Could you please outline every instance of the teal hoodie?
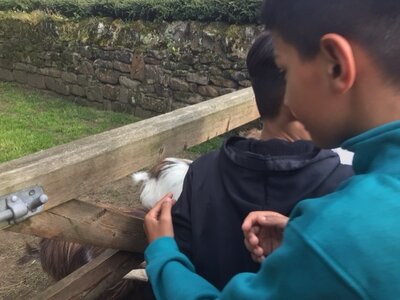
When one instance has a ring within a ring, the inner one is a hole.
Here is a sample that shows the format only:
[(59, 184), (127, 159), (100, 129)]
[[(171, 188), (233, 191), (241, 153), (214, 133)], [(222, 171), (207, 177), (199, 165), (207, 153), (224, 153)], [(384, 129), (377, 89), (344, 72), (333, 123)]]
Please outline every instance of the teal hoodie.
[(151, 243), (146, 250), (147, 272), (157, 299), (183, 300), (200, 299), (325, 299), (380, 299), (398, 299), (400, 295), (400, 120), (370, 130), (345, 142), (342, 147), (355, 153), (353, 164), (356, 175), (342, 184), (337, 191), (321, 198), (301, 201), (294, 209), (284, 233), (284, 238), (281, 246), (264, 260), (258, 273), (244, 273), (236, 275), (221, 292), (196, 274), (194, 269), (187, 257), (180, 253), (174, 239), (165, 237), (160, 238)]

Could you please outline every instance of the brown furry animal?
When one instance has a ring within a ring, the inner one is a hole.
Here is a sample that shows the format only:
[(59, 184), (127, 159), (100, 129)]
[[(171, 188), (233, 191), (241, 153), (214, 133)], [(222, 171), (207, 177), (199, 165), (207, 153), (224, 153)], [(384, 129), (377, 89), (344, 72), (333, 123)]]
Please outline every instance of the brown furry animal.
[[(42, 268), (49, 275), (56, 280), (60, 280), (73, 272), (82, 266), (91, 261), (105, 251), (107, 249), (92, 246), (88, 246), (66, 241), (50, 239), (42, 239), (39, 245), (39, 256)], [(113, 286), (107, 289), (98, 299), (111, 299), (113, 300), (128, 299), (154, 300), (154, 297), (149, 283), (140, 281), (126, 279), (122, 279)], [(130, 210), (125, 212), (138, 217), (143, 218), (147, 211), (144, 207), (143, 209)]]

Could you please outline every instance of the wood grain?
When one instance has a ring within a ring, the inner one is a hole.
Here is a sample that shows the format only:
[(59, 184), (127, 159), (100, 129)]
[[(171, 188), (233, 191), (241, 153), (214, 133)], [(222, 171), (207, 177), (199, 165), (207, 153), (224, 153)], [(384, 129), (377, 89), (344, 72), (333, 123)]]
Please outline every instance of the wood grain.
[(85, 245), (92, 245), (104, 248), (110, 248), (142, 253), (147, 245), (146, 237), (143, 228), (143, 218), (130, 215), (114, 210), (78, 200), (72, 200), (44, 212), (17, 225), (7, 228), (10, 231), (38, 236), (43, 238), (58, 239), (79, 243)]
[(59, 300), (82, 299), (95, 299), (101, 295), (103, 291), (117, 283), (122, 277), (143, 261), (143, 256), (138, 254), (114, 250), (107, 250), (95, 259), (56, 283), (34, 298), (34, 300)]

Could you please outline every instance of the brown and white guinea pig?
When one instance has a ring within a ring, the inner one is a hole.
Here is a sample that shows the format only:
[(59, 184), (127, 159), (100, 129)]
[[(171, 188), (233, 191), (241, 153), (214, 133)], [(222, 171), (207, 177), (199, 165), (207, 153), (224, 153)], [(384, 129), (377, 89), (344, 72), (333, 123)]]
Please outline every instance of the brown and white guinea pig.
[(192, 161), (187, 159), (175, 158), (170, 157), (164, 159), (155, 165), (148, 171), (143, 171), (134, 173), (131, 175), (135, 183), (142, 183), (140, 198), (142, 205), (147, 208), (152, 208), (155, 204), (158, 201), (166, 194), (170, 192), (173, 194), (174, 199), (178, 199), (182, 191), (184, 179)]

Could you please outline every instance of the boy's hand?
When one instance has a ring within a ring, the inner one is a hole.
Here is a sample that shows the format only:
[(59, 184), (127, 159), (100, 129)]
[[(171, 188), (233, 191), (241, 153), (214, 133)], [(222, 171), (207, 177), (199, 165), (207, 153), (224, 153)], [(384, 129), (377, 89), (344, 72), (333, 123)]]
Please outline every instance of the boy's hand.
[(160, 237), (167, 236), (174, 237), (173, 225), (172, 222), (171, 209), (176, 201), (172, 199), (172, 194), (168, 193), (159, 201), (156, 204), (147, 214), (144, 219), (144, 229), (149, 243)]
[(272, 211), (259, 211), (255, 212), (252, 212), (247, 216), (242, 225), (242, 229), (245, 237), (244, 241), (246, 248), (250, 251), (253, 261), (261, 263), (265, 257), (278, 247), (280, 246), (283, 235), (283, 231), (288, 221), (288, 217)]

